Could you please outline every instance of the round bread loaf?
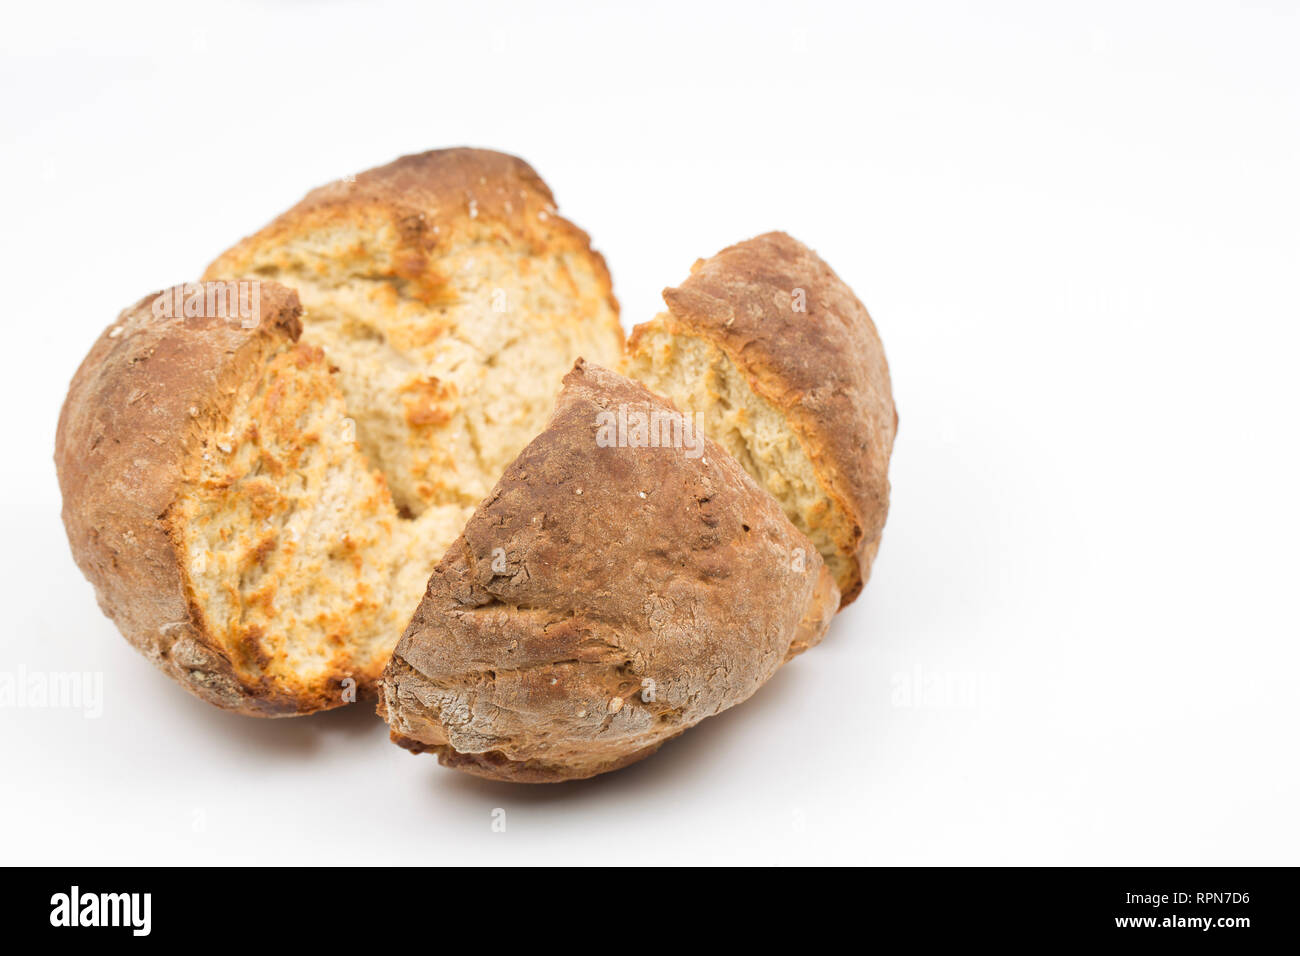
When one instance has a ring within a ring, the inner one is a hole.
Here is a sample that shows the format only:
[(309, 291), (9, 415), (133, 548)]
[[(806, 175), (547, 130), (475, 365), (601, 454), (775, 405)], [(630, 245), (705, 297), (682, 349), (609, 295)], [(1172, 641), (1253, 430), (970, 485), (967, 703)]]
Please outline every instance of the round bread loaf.
[(838, 604), (838, 590), (812, 544), (730, 456), (643, 385), (580, 361), (567, 377), (553, 419), (509, 467), (437, 567), (382, 680), (380, 706), (395, 742), (416, 752), (435, 751), (443, 764), (487, 777), (528, 782), (548, 782), (589, 777), (639, 760), (685, 729), (750, 697), (787, 659), (819, 641)]
[[(580, 355), (619, 361), (623, 340), (605, 266), (582, 232), (557, 215), (548, 189), (522, 160), (482, 150), (446, 150), (407, 158), (312, 193), (302, 203), (213, 263), (207, 284), (193, 284), (140, 300), (102, 335), (74, 377), (59, 423), (56, 457), (72, 554), (96, 588), (101, 606), (132, 643), (191, 691), (222, 707), (257, 715), (293, 715), (336, 707), (373, 692), (382, 668), (423, 592), (430, 570), (509, 461), (545, 424), (565, 372)], [(206, 307), (237, 289), (260, 295), (260, 314), (252, 317)]]
[(697, 262), (686, 282), (663, 293), (669, 310), (635, 328), (629, 342), (628, 372), (683, 410), (700, 413), (706, 432), (728, 450), (781, 505), (792, 522), (812, 540), (835, 577), (845, 605), (860, 593), (878, 549), (889, 503), (888, 465), (897, 426), (887, 363), (874, 323), (851, 289), (810, 249), (784, 233), (774, 232), (728, 247), (710, 259)]

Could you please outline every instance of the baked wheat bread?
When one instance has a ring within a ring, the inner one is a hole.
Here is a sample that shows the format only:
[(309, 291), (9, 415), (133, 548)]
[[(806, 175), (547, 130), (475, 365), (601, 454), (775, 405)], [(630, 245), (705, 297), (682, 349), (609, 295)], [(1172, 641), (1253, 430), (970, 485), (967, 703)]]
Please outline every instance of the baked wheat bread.
[(394, 741), (416, 752), (435, 751), (443, 764), (488, 777), (527, 782), (548, 782), (587, 777), (633, 763), (694, 724), (748, 698), (790, 657), (819, 641), (840, 600), (834, 582), (814, 548), (730, 455), (692, 430), (664, 400), (616, 373), (579, 362), (567, 377), (551, 423), (516, 458), (433, 572), (427, 590), (384, 675), (380, 703)]
[(558, 216), (547, 188), (523, 161), (483, 150), (449, 150), (414, 156), (321, 190), (212, 264), (213, 280), (248, 278), (261, 293), (260, 320), (250, 329), (225, 319), (159, 315), (152, 295), (125, 312), (99, 339), (74, 377), (60, 420), (55, 451), (70, 543), (102, 606), (132, 643), (191, 691), (220, 706), (256, 715), (300, 714), (341, 705), (373, 688), (436, 563), (506, 464), (545, 423), (565, 372), (580, 354), (618, 362), (623, 345), (606, 268), (581, 231)]
[(628, 372), (681, 409), (701, 415), (704, 430), (735, 457), (758, 483), (780, 502), (791, 522), (812, 540), (836, 579), (845, 605), (860, 593), (877, 551), (889, 504), (888, 464), (898, 423), (884, 351), (871, 318), (850, 288), (810, 249), (784, 233), (774, 232), (731, 246), (711, 258), (697, 262), (685, 283), (664, 291), (668, 311), (635, 328), (629, 341)]

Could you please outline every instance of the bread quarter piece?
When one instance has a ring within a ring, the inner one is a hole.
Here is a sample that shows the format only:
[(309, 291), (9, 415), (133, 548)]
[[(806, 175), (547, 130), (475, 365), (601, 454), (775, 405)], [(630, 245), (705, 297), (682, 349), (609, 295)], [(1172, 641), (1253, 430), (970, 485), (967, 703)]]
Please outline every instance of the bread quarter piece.
[(586, 234), (558, 214), (551, 192), (529, 165), (513, 156), (481, 149), (446, 149), (411, 156), (317, 189), (261, 230), (220, 256), (207, 270), (205, 279), (252, 277), (275, 280), (297, 290), (305, 307), (303, 342), (322, 347), (337, 369), (340, 388), (357, 424), (358, 441), (370, 461), (386, 475), (396, 506), (410, 515), (444, 505), (473, 508), (491, 488), (505, 467), (545, 424), (565, 373), (578, 357), (608, 364), (619, 362), (624, 342), (607, 268)]
[(416, 752), (435, 751), (443, 764), (487, 777), (531, 783), (587, 778), (638, 761), (684, 730), (750, 697), (788, 658), (819, 641), (838, 603), (838, 590), (811, 542), (788, 521), (780, 506), (719, 446), (692, 432), (665, 401), (621, 375), (579, 362), (568, 375), (551, 423), (514, 460), (434, 571), (425, 594), (382, 679), (380, 706), (395, 742)]
[(96, 590), (100, 606), (132, 643), (186, 689), (221, 707), (264, 716), (306, 713), (346, 703), (373, 687), (422, 590), (427, 571), (459, 529), (465, 514), (430, 510), (413, 521), (400, 518), (383, 478), (360, 450), (336, 375), (321, 349), (299, 342), (301, 310), (295, 293), (272, 283), (259, 285), (260, 322), (248, 329), (237, 319), (159, 316), (153, 294), (125, 311), (99, 339), (74, 377), (59, 421), (55, 457), (63, 499), (63, 516), (74, 557)]
[(888, 465), (898, 422), (883, 347), (868, 312), (852, 291), (812, 250), (784, 233), (774, 232), (734, 245), (695, 265), (688, 280), (663, 292), (668, 310), (636, 328), (629, 341), (628, 372), (683, 410), (701, 413), (706, 433), (727, 449), (756, 481), (780, 502), (791, 522), (812, 540), (836, 579), (845, 605), (860, 593), (878, 549), (889, 503)]

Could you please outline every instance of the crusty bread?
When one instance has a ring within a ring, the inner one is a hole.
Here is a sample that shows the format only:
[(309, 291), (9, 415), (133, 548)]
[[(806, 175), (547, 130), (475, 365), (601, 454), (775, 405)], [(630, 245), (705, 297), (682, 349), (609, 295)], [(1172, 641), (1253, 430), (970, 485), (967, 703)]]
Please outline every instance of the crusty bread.
[(846, 284), (810, 249), (784, 233), (769, 233), (730, 247), (695, 265), (684, 284), (664, 291), (668, 311), (635, 328), (629, 342), (627, 371), (680, 408), (702, 415), (704, 430), (739, 460), (760, 485), (777, 498), (794, 525), (811, 538), (834, 575), (846, 605), (860, 593), (878, 548), (889, 502), (888, 463), (897, 426), (886, 357), (870, 315)]
[[(343, 705), (382, 686), (381, 708), (398, 743), (479, 775), (532, 782), (582, 778), (629, 764), (695, 723), (749, 697), (785, 660), (819, 641), (835, 608), (858, 594), (876, 552), (888, 505), (887, 466), (897, 423), (883, 351), (867, 311), (822, 260), (792, 238), (775, 232), (724, 250), (665, 295), (669, 310), (636, 330), (626, 357), (607, 269), (583, 232), (557, 215), (549, 190), (523, 161), (491, 151), (452, 149), (412, 156), (320, 189), (210, 265), (207, 280), (141, 299), (102, 335), (74, 377), (59, 423), (55, 454), (71, 548), (105, 611), (134, 645), (191, 692), (222, 707), (262, 716), (301, 714)], [(258, 316), (205, 311), (233, 279), (257, 290)], [(578, 357), (627, 370), (665, 397)]]
[[(380, 705), (394, 741), (416, 752), (434, 751), (446, 765), (488, 777), (527, 782), (548, 782), (587, 777), (627, 765), (702, 720), (746, 699), (789, 657), (818, 642), (838, 604), (838, 590), (810, 541), (790, 524), (780, 507), (718, 445), (691, 433), (667, 403), (628, 378), (579, 362), (568, 376), (550, 425), (515, 459), (438, 566), (382, 680)], [(611, 421), (621, 416), (628, 423), (621, 441)]]
[(524, 161), (501, 153), (474, 149), (445, 149), (412, 156), (315, 190), (287, 212), (219, 257), (205, 272), (205, 279), (262, 278), (296, 288), (305, 309), (303, 342), (323, 347), (334, 365), (364, 453), (386, 476), (397, 507), (413, 515), (440, 504), (472, 508), (488, 492), (506, 465), (545, 424), (563, 376), (578, 356), (609, 364), (619, 362), (624, 340), (606, 266), (585, 233), (558, 215), (550, 190)]
[(410, 157), (311, 194), (298, 206), (220, 258), (207, 272), (213, 280), (249, 278), (261, 292), (261, 320), (244, 329), (237, 320), (159, 315), (152, 295), (124, 312), (93, 348), (73, 380), (60, 421), (55, 451), (73, 555), (96, 588), (101, 606), (130, 640), (189, 690), (221, 706), (256, 715), (301, 714), (340, 705), (370, 693), (423, 590), (430, 570), (508, 462), (546, 422), (564, 373), (580, 355), (619, 361), (623, 340), (605, 266), (582, 232), (556, 215), (549, 190), (522, 160), (480, 150), (449, 150)]

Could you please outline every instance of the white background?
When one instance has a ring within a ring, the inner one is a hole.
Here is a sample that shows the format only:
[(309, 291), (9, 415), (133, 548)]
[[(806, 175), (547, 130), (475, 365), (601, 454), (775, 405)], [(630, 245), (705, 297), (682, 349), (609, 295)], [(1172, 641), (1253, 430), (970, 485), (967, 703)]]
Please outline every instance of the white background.
[[(103, 672), (103, 712), (0, 708), (0, 861), (7, 863), (648, 863), (742, 862), (1196, 864), (1300, 863), (1297, 680), (1300, 651), (1296, 424), (1300, 256), (1300, 20), (1292, 3), (884, 4), (380, 4), (272, 2), (246, 5), (6, 4), (0, 35), (3, 65), (0, 262), (4, 268), (2, 672)], [(651, 316), (694, 259), (765, 230), (782, 228), (816, 248), (871, 308), (891, 361), (901, 426), (892, 466), (893, 508), (867, 593), (835, 622), (825, 644), (783, 670), (749, 702), (696, 728), (641, 765), (587, 783), (533, 788), (481, 782), (390, 746), (382, 723), (362, 707), (309, 719), (262, 721), (221, 713), (170, 684), (114, 632), (68, 554), (51, 456), (57, 412), (74, 367), (118, 310), (153, 289), (195, 277), (212, 257), (323, 182), (423, 149), (464, 144), (501, 148), (529, 159), (608, 259), (628, 326)]]

